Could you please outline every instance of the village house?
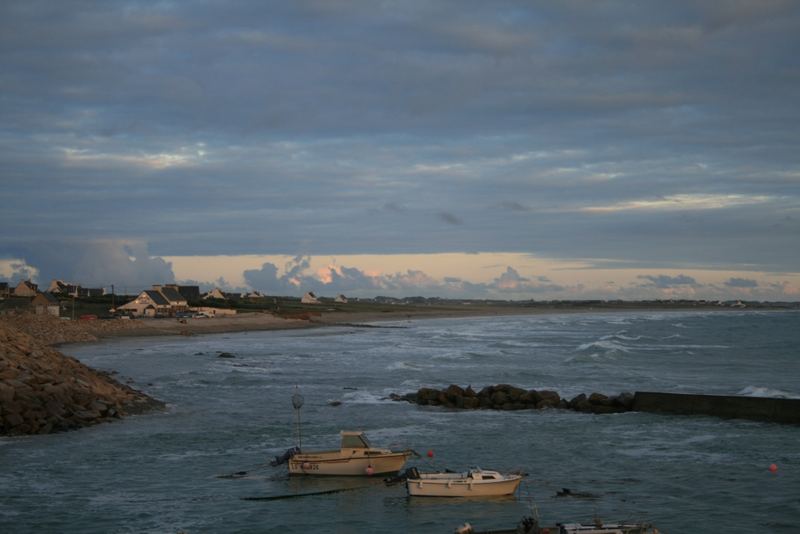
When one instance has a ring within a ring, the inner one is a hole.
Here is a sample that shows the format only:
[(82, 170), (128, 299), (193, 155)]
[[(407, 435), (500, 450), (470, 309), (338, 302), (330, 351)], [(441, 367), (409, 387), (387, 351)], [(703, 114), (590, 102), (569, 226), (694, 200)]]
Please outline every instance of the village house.
[(225, 300), (227, 298), (225, 293), (218, 288), (214, 288), (214, 289), (208, 292), (202, 297), (204, 300), (213, 299)]
[(60, 317), (60, 303), (58, 299), (50, 293), (45, 292), (43, 293), (38, 293), (32, 300), (31, 305), (37, 315), (52, 315), (56, 317)]
[(21, 297), (35, 297), (38, 291), (38, 285), (33, 283), (29, 279), (24, 281), (20, 281), (14, 290), (14, 296)]
[(139, 317), (172, 316), (179, 312), (186, 312), (189, 308), (187, 298), (180, 293), (177, 286), (173, 284), (167, 285), (152, 285), (153, 289), (142, 291), (134, 300), (116, 308), (116, 312), (127, 313)]
[(335, 302), (338, 303), (348, 303), (348, 300), (346, 296), (342, 294), (340, 294), (335, 298)]
[(313, 292), (309, 291), (301, 298), (301, 303), (306, 304), (317, 304), (320, 302), (319, 300)]
[(157, 291), (169, 302), (171, 313), (186, 311), (188, 308), (188, 301), (183, 295), (182, 296), (175, 285), (153, 285), (153, 290)]
[(105, 290), (102, 288), (85, 288), (81, 286), (65, 282), (63, 280), (53, 279), (45, 292), (80, 298), (95, 297), (105, 295)]
[(128, 313), (137, 317), (145, 317), (168, 316), (171, 309), (169, 301), (157, 290), (144, 290), (134, 300), (116, 308), (116, 312)]

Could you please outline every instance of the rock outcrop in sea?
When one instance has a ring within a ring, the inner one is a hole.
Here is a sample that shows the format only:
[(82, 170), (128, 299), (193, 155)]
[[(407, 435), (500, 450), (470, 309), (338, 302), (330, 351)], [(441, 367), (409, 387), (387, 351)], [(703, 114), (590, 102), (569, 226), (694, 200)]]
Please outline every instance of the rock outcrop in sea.
[[(41, 434), (75, 429), (119, 418), (123, 416), (163, 408), (164, 404), (115, 380), (106, 374), (92, 369), (48, 346), (48, 342), (86, 340), (93, 339), (92, 335), (79, 332), (42, 334), (41, 338), (29, 335), (7, 321), (0, 319), (0, 435)], [(31, 321), (35, 331), (47, 322)]]
[(480, 409), (513, 410), (557, 408), (599, 414), (631, 411), (634, 397), (632, 393), (623, 393), (613, 396), (608, 396), (598, 393), (588, 395), (580, 394), (569, 400), (564, 399), (554, 390), (528, 390), (507, 384), (486, 386), (477, 392), (470, 386), (463, 388), (458, 385), (453, 384), (442, 390), (431, 388), (420, 388), (417, 392), (403, 395), (393, 394), (391, 399), (407, 401), (421, 405), (439, 406), (455, 409)]

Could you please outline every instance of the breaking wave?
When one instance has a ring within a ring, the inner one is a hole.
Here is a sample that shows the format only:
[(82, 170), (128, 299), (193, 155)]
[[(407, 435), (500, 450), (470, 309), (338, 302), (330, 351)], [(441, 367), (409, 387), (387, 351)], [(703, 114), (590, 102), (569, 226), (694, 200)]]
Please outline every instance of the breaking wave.
[(795, 396), (790, 393), (780, 390), (756, 386), (747, 386), (737, 393), (737, 395), (744, 396), (755, 397), (778, 398), (794, 398)]

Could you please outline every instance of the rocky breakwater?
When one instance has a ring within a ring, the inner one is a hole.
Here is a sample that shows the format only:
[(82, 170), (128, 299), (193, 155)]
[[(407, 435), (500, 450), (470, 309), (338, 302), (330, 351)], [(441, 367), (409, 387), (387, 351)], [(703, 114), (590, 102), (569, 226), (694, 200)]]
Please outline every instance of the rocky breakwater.
[(390, 398), (400, 401), (406, 401), (422, 405), (440, 406), (455, 409), (479, 409), (514, 410), (558, 408), (587, 413), (603, 414), (632, 411), (634, 395), (630, 393), (623, 393), (613, 396), (607, 396), (599, 393), (581, 394), (569, 400), (563, 399), (557, 392), (549, 390), (529, 390), (506, 384), (487, 386), (476, 392), (470, 385), (466, 388), (453, 384), (442, 390), (431, 388), (420, 388), (417, 392), (403, 395), (393, 394)]
[(0, 435), (40, 434), (75, 429), (115, 419), (127, 415), (162, 408), (163, 403), (116, 381), (107, 375), (87, 367), (75, 359), (64, 355), (44, 343), (4, 322), (0, 322)]

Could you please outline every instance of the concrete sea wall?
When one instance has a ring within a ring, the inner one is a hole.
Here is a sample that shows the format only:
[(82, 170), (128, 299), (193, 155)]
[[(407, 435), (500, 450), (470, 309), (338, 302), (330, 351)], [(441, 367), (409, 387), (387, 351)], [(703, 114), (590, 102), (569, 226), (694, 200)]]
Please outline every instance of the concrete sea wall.
[(774, 398), (688, 394), (649, 392), (635, 392), (632, 410), (636, 411), (690, 415), (708, 415), (726, 418), (738, 418), (781, 423), (800, 424), (800, 399)]

